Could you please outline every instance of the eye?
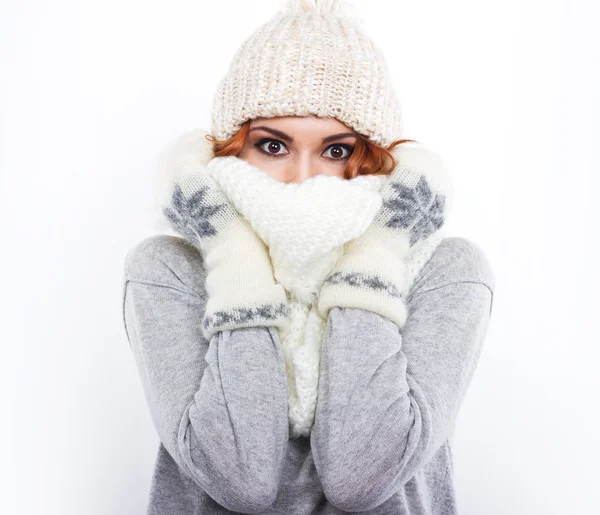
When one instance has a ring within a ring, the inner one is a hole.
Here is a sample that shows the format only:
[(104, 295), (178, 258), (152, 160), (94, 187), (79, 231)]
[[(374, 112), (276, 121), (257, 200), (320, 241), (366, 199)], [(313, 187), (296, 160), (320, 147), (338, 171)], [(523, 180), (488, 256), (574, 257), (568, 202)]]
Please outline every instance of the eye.
[[(282, 146), (286, 148), (284, 143), (278, 140), (274, 139), (270, 139), (266, 138), (267, 139), (262, 139), (254, 145), (260, 150), (260, 151), (272, 157), (283, 157), (286, 153), (277, 153), (277, 151), (281, 149)], [(269, 143), (266, 149), (264, 147), (265, 143)], [(271, 152), (274, 151), (275, 153)]]
[[(333, 144), (324, 151), (326, 152), (330, 150), (335, 149), (334, 154), (328, 159), (339, 160), (345, 160), (349, 158), (354, 148), (353, 146), (344, 144)], [(344, 149), (348, 153), (344, 154)]]
[[(283, 148), (287, 148), (284, 143), (278, 140), (269, 138), (264, 138), (255, 143), (255, 146), (263, 153), (269, 156), (269, 157), (278, 158), (286, 156), (289, 152), (280, 152)], [(354, 148), (352, 145), (342, 144), (333, 144), (324, 151), (326, 153), (331, 150), (334, 152), (328, 156), (324, 156), (328, 159), (338, 161), (347, 160), (351, 155)]]

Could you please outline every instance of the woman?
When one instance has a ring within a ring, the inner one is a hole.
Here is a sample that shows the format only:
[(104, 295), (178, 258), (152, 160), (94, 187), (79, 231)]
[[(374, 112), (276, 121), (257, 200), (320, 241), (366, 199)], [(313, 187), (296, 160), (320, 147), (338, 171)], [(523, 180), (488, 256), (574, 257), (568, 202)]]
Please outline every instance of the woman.
[(215, 96), (212, 134), (189, 133), (167, 152), (161, 168), (169, 173), (163, 212), (179, 236), (161, 235), (147, 238), (131, 249), (126, 258), (123, 308), (125, 326), (160, 442), (148, 507), (148, 514), (268, 513), (273, 514), (402, 513), (457, 514), (450, 442), (455, 420), (477, 364), (492, 308), (494, 275), (482, 250), (464, 238), (442, 236), (452, 191), (438, 155), (399, 138), (402, 132), (400, 110), (380, 52), (336, 2), (293, 2), (243, 43)]

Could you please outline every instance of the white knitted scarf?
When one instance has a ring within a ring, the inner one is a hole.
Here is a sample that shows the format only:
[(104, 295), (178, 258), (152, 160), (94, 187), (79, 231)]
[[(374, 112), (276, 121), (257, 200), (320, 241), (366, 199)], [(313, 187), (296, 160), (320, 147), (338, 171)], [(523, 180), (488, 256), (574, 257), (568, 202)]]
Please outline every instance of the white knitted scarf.
[[(269, 251), (276, 281), (283, 285), (288, 293), (290, 318), (287, 326), (278, 330), (285, 363), (288, 388), (288, 408), (290, 439), (309, 435), (313, 424), (317, 398), (321, 346), (326, 322), (317, 311), (316, 306), (320, 286), (342, 253), (344, 244), (363, 233), (372, 221), (382, 204), (380, 191), (389, 176), (361, 176), (348, 180), (332, 176), (316, 175), (300, 183), (283, 183), (243, 160), (231, 157), (215, 158), (220, 164), (211, 168), (212, 176), (236, 210), (247, 219), (258, 236), (263, 240)], [(165, 190), (165, 185), (172, 181), (170, 163), (185, 146), (186, 141), (198, 141), (198, 161), (206, 163), (212, 156), (202, 130), (197, 130), (182, 137), (168, 149), (159, 161), (155, 177), (155, 199), (160, 206)], [(444, 235), (442, 230), (414, 246), (405, 260), (407, 276), (405, 296), (422, 268), (429, 259)], [(161, 221), (157, 227), (161, 232), (173, 232)], [(233, 158), (240, 162), (230, 166)]]
[(280, 340), (285, 361), (288, 386), (288, 408), (291, 438), (310, 435), (316, 406), (321, 344), (326, 322), (316, 309), (318, 291), (326, 276), (343, 252), (343, 244), (365, 232), (382, 204), (379, 191), (385, 180), (385, 176), (363, 176), (348, 180), (333, 176), (316, 175), (300, 183), (282, 183), (258, 168), (245, 162), (242, 166), (221, 166), (213, 168), (212, 176), (238, 212), (247, 219), (258, 236), (265, 242), (270, 254), (276, 281), (283, 285), (288, 293), (290, 320), (289, 326), (279, 329)]

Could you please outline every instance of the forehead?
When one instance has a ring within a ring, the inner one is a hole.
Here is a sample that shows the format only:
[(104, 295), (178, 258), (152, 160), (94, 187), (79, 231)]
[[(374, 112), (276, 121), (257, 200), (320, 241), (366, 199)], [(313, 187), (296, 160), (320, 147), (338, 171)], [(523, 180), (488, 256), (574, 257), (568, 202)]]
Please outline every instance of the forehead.
[(262, 118), (257, 118), (252, 120), (250, 124), (250, 129), (260, 126), (264, 126), (282, 131), (296, 138), (313, 139), (317, 139), (331, 134), (352, 132), (356, 132), (338, 120), (334, 118), (311, 116), (282, 116), (284, 117)]

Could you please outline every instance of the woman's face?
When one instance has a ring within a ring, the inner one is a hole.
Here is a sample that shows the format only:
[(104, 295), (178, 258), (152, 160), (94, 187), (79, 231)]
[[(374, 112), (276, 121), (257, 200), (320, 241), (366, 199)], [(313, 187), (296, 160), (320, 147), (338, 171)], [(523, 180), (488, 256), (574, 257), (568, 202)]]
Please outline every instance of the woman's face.
[(356, 132), (334, 118), (285, 116), (273, 118), (258, 118), (251, 121), (246, 142), (239, 157), (267, 173), (274, 178), (285, 183), (300, 182), (319, 174), (343, 177), (343, 173), (358, 136)]

